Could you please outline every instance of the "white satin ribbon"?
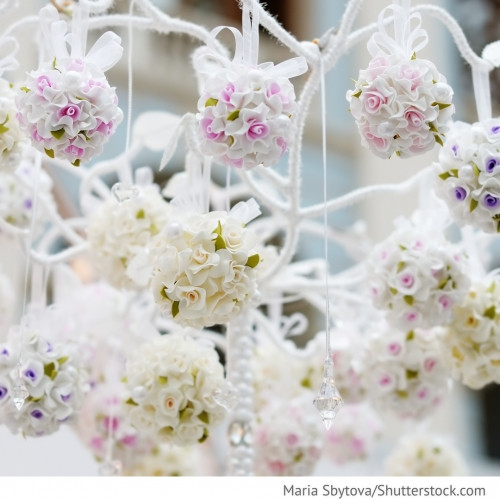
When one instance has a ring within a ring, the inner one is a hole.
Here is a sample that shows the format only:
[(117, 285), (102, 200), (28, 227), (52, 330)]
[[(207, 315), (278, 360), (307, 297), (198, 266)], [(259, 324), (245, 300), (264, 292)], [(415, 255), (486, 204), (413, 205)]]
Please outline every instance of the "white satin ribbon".
[(18, 66), (18, 62), (15, 56), (19, 48), (17, 41), (12, 37), (6, 37), (0, 40), (0, 77), (6, 71), (15, 70)]
[[(419, 13), (410, 13), (409, 6), (409, 2), (403, 2), (404, 6), (398, 5), (392, 5), (387, 7), (379, 14), (378, 21), (378, 31), (374, 33), (368, 42), (367, 47), (370, 54), (374, 57), (381, 53), (391, 54), (398, 53), (404, 57), (409, 59), (412, 55), (425, 47), (428, 42), (428, 37), (427, 33), (421, 26), (421, 17)], [(386, 17), (391, 16), (391, 12), (393, 16), (394, 36), (391, 36), (387, 31), (387, 26)], [(412, 29), (412, 23), (416, 21), (415, 25)]]

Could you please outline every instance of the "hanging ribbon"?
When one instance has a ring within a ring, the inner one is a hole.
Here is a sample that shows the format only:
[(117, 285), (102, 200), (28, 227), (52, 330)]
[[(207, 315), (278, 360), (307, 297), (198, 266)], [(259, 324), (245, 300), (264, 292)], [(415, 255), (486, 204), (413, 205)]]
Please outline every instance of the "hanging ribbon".
[[(399, 54), (405, 58), (410, 59), (414, 53), (418, 52), (426, 46), (428, 42), (428, 37), (427, 33), (421, 26), (421, 17), (419, 13), (410, 13), (409, 2), (404, 2), (404, 5), (392, 5), (385, 8), (380, 14), (378, 18), (378, 31), (374, 33), (368, 42), (367, 47), (370, 54), (374, 57), (378, 56), (381, 52), (388, 55), (395, 54)], [(394, 36), (391, 36), (386, 29), (388, 23), (386, 18), (393, 13)], [(412, 22), (416, 21), (415, 27), (412, 29)]]
[[(247, 66), (258, 68), (267, 72), (273, 77), (293, 78), (306, 72), (308, 68), (305, 58), (301, 57), (292, 58), (277, 65), (269, 62), (258, 65), (259, 37), (259, 17), (258, 10), (253, 2), (251, 11), (246, 1), (243, 5), (242, 20), (242, 33), (232, 26), (220, 26), (213, 29), (210, 33), (209, 40), (206, 47), (202, 47), (196, 51), (193, 60), (197, 71), (202, 74), (212, 74), (214, 67), (214, 63), (228, 69), (235, 66)], [(229, 30), (234, 36), (235, 48), (232, 60), (222, 54), (216, 43), (217, 36), (225, 29)]]
[(6, 37), (0, 40), (0, 76), (2, 76), (4, 72), (16, 69), (18, 66), (18, 62), (15, 56), (17, 52), (19, 47), (17, 41), (12, 37)]

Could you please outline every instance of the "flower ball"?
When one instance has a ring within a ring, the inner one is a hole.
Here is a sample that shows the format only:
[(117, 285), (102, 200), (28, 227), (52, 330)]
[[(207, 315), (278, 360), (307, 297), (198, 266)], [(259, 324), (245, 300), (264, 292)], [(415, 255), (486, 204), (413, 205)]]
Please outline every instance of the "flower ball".
[(253, 231), (245, 227), (236, 219), (224, 212), (213, 212), (206, 214), (198, 214), (190, 215), (170, 223), (166, 230), (165, 245), (153, 263), (153, 276), (151, 284), (156, 303), (164, 314), (185, 327), (201, 328), (229, 322), (240, 314), (244, 307), (250, 303), (257, 293), (257, 270), (261, 261), (257, 246), (257, 238)]
[(42, 63), (36, 71), (30, 72), (26, 80), (17, 92), (18, 119), (22, 128), (30, 139), (34, 147), (51, 158), (65, 159), (77, 166), (90, 160), (101, 153), (104, 145), (123, 119), (123, 114), (118, 105), (118, 99), (114, 88), (110, 87), (103, 71), (94, 64), (83, 59), (67, 57), (60, 59)]
[[(32, 334), (28, 341), (22, 343), (21, 367), (16, 367), (20, 354), (19, 346), (12, 342), (0, 345), (0, 422), (6, 425), (13, 434), (20, 432), (25, 436), (36, 437), (52, 434), (57, 431), (62, 424), (74, 421), (83, 403), (83, 399), (87, 388), (86, 374), (79, 366), (75, 355), (66, 344), (51, 343), (39, 335)], [(19, 411), (14, 404), (14, 388), (19, 385), (25, 386), (28, 395)]]
[(461, 226), (470, 225), (490, 233), (496, 233), (500, 231), (500, 117), (483, 122), (477, 122), (473, 124), (458, 122), (453, 123), (449, 134), (443, 148), (440, 152), (438, 162), (434, 162), (435, 181), (434, 185), (437, 195), (445, 201), (455, 222)]
[(474, 284), (461, 304), (456, 307), (456, 315), (453, 321), (447, 326), (441, 339), (442, 349), (445, 362), (450, 369), (454, 377), (473, 389), (480, 389), (490, 383), (500, 383), (500, 281), (496, 276), (495, 278)]
[(13, 171), (18, 165), (21, 158), (23, 145), (26, 142), (24, 133), (20, 127), (17, 116), (17, 108), (15, 102), (15, 93), (10, 83), (0, 77), (0, 171)]
[(204, 86), (198, 102), (198, 112), (196, 116), (198, 125), (198, 133), (202, 153), (213, 157), (216, 162), (228, 166), (249, 169), (259, 165), (268, 166), (275, 165), (280, 159), (287, 149), (293, 133), (293, 118), (297, 108), (294, 89), (288, 78), (275, 74), (273, 63), (268, 63), (252, 68), (242, 64), (233, 64), (230, 68), (216, 69), (203, 82)]
[(179, 333), (173, 333), (144, 344), (126, 360), (126, 382), (130, 395), (127, 401), (128, 414), (131, 424), (140, 432), (145, 432), (161, 442), (184, 446), (203, 442), (208, 438), (212, 429), (223, 420), (226, 412), (213, 398), (214, 391), (222, 387), (224, 380), (223, 368), (214, 349), (202, 345), (191, 338)]
[(461, 250), (447, 242), (442, 235), (437, 233), (431, 234), (409, 228), (400, 228), (387, 239), (376, 246), (369, 259), (367, 267), (368, 280), (374, 306), (386, 312), (386, 318), (389, 324), (397, 328), (407, 331), (417, 327), (426, 328), (443, 325), (452, 321), (454, 307), (460, 303), (468, 290), (469, 280), (466, 274), (466, 258)]
[(417, 435), (401, 439), (393, 451), (385, 461), (385, 468), (387, 475), (394, 476), (462, 476), (466, 474), (466, 467), (463, 459), (454, 446), (438, 436), (432, 435)]
[(151, 277), (149, 264), (145, 249), (150, 245), (152, 241), (165, 227), (169, 218), (170, 207), (153, 185), (138, 190), (138, 196), (120, 203), (111, 198), (101, 205), (98, 210), (90, 216), (87, 233), (93, 259), (97, 270), (104, 279), (117, 288), (130, 289), (139, 289), (147, 286)]
[(448, 373), (441, 358), (438, 342), (433, 331), (415, 330), (404, 332), (389, 329), (381, 334), (376, 333), (371, 335), (368, 341), (365, 353), (365, 363), (366, 369), (364, 373), (367, 397), (374, 407), (381, 413), (391, 413), (402, 418), (421, 418), (430, 414), (438, 407), (448, 392)]
[(447, 124), (455, 110), (452, 102), (453, 90), (446, 82), (445, 77), (439, 73), (434, 64), (427, 60), (414, 57), (406, 59), (397, 54), (388, 55), (382, 52), (371, 60), (367, 69), (361, 70), (353, 90), (347, 91), (347, 99), (361, 137), (361, 144), (381, 158), (389, 158), (393, 154), (405, 158), (420, 154), (433, 148), (436, 143), (442, 145), (444, 136), (448, 129)]
[(309, 391), (303, 391), (302, 395), (290, 400), (269, 400), (267, 405), (261, 408), (257, 415), (254, 430), (255, 474), (263, 476), (304, 476), (311, 475), (321, 455), (324, 444), (324, 427), (314, 407), (311, 403), (313, 397)]

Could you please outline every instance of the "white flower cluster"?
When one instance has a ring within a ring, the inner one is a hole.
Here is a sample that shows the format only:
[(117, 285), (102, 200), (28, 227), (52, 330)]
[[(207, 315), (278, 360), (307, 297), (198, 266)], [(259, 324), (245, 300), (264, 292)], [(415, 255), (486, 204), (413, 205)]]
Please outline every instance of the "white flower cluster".
[(406, 331), (417, 327), (426, 328), (443, 325), (452, 320), (454, 306), (460, 303), (469, 288), (469, 280), (466, 274), (465, 256), (459, 249), (447, 242), (440, 233), (425, 233), (414, 228), (401, 228), (375, 247), (368, 262), (368, 276), (374, 306), (386, 312), (386, 319), (393, 326)]
[(150, 245), (154, 237), (164, 229), (168, 221), (170, 210), (170, 206), (161, 196), (155, 186), (140, 187), (141, 192), (137, 197), (119, 203), (112, 197), (102, 205), (89, 219), (87, 234), (96, 267), (102, 277), (117, 288), (132, 289), (138, 289), (146, 287), (151, 279), (148, 259), (144, 259), (146, 250)]
[(170, 476), (174, 477), (183, 476), (199, 476), (198, 463), (197, 448), (193, 447), (182, 447), (165, 444), (160, 444), (153, 449), (150, 453), (140, 456), (131, 467), (124, 467), (123, 476), (141, 476), (145, 477), (152, 476)]
[(20, 127), (17, 117), (17, 108), (15, 102), (15, 93), (8, 82), (0, 77), (0, 171), (13, 171), (18, 165), (21, 158), (23, 145), (25, 141), (25, 136)]
[(439, 437), (432, 435), (417, 435), (401, 439), (391, 454), (386, 460), (385, 465), (386, 474), (393, 476), (461, 476), (466, 474), (466, 468), (463, 459), (456, 448)]
[(475, 283), (462, 303), (455, 308), (456, 315), (454, 321), (448, 325), (442, 338), (442, 348), (445, 362), (451, 370), (452, 375), (473, 389), (479, 389), (492, 382), (500, 384), (500, 281), (497, 277), (489, 281)]
[[(19, 346), (13, 341), (0, 345), (0, 422), (4, 424), (14, 433), (21, 431), (23, 435), (36, 437), (51, 434), (58, 430), (62, 423), (69, 423), (73, 420), (83, 404), (83, 399), (86, 389), (86, 373), (79, 367), (76, 357), (67, 344), (52, 343), (34, 333), (28, 342), (22, 343), (22, 363), (20, 367), (16, 367), (19, 357)], [(13, 403), (13, 389), (21, 383), (27, 388), (28, 396), (19, 412)]]
[(235, 318), (254, 297), (257, 291), (257, 268), (261, 259), (257, 249), (257, 238), (253, 231), (245, 227), (241, 222), (224, 212), (212, 212), (205, 214), (191, 214), (168, 225), (164, 246), (154, 262), (152, 285), (155, 300), (162, 312), (184, 326), (199, 328), (226, 323)]
[(435, 143), (443, 145), (443, 138), (448, 129), (446, 125), (454, 112), (452, 101), (453, 90), (446, 82), (445, 77), (439, 73), (433, 63), (424, 59), (412, 58), (407, 60), (396, 54), (388, 55), (381, 53), (372, 59), (366, 70), (361, 70), (354, 89), (347, 92), (347, 99), (350, 104), (350, 109), (360, 133), (362, 145), (381, 158), (388, 158), (394, 153), (403, 158), (418, 155), (433, 148)]
[(143, 344), (138, 350), (130, 355), (126, 364), (126, 381), (131, 397), (127, 400), (130, 423), (141, 432), (146, 432), (161, 442), (184, 446), (198, 443), (206, 440), (214, 426), (221, 422), (227, 412), (213, 400), (213, 392), (220, 388), (224, 381), (223, 368), (219, 361), (216, 351), (199, 343), (183, 334), (173, 333), (161, 337), (154, 341)]
[(414, 330), (407, 332), (390, 330), (380, 334), (373, 334), (369, 339), (365, 353), (366, 370), (365, 375), (365, 382), (367, 389), (367, 396), (375, 408), (382, 413), (386, 411), (393, 413), (400, 417), (420, 418), (431, 413), (441, 402), (447, 393), (448, 387), (448, 373), (441, 359), (438, 342), (433, 331)]
[(325, 456), (338, 465), (350, 462), (366, 459), (372, 452), (376, 441), (380, 436), (382, 428), (382, 423), (370, 404), (365, 403), (357, 404), (346, 404), (335, 418), (334, 424), (327, 433), (325, 449)]
[(43, 204), (55, 210), (55, 201), (52, 194), (52, 180), (45, 171), (40, 170), (38, 179), (38, 170), (29, 157), (23, 157), (19, 166), (15, 172), (0, 172), (0, 217), (12, 225), (22, 228), (28, 228), (30, 224), (32, 216), (34, 203), (34, 197), (33, 186), (38, 183), (38, 200), (37, 219), (35, 225), (35, 230), (39, 231), (47, 220), (47, 214), (44, 208)]
[(294, 88), (287, 77), (273, 74), (273, 63), (266, 63), (253, 68), (243, 64), (234, 64), (229, 67), (217, 69), (203, 81), (204, 87), (198, 102), (198, 133), (203, 154), (212, 156), (216, 162), (229, 166), (248, 169), (259, 165), (270, 166), (275, 165), (286, 151), (293, 132), (293, 117), (297, 109)]
[(66, 159), (75, 166), (85, 163), (101, 153), (104, 145), (123, 118), (123, 114), (118, 105), (118, 99), (114, 88), (110, 87), (103, 71), (96, 65), (84, 59), (74, 59), (69, 57), (58, 60), (54, 59), (44, 63), (35, 71), (30, 72), (22, 87), (18, 90), (16, 99), (19, 112), (19, 121), (34, 146), (52, 158)]
[(436, 192), (446, 203), (455, 221), (461, 226), (468, 224), (487, 232), (494, 233), (500, 232), (500, 117), (484, 122), (477, 122), (471, 125), (463, 122), (454, 122), (443, 148), (440, 152), (438, 162), (434, 163), (434, 167), (436, 175), (435, 186)]
[(304, 476), (311, 475), (321, 455), (324, 444), (324, 428), (311, 401), (311, 397), (308, 392), (299, 397), (289, 400), (271, 401), (257, 413), (254, 430), (255, 450), (255, 474), (263, 476)]

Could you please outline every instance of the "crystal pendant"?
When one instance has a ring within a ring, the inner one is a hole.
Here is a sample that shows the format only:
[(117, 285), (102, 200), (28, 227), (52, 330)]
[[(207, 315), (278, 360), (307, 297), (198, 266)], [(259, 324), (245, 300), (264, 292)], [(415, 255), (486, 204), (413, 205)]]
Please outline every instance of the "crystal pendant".
[(247, 422), (237, 421), (233, 421), (230, 425), (228, 429), (228, 433), (229, 441), (232, 446), (242, 446), (240, 445), (249, 446), (252, 444), (252, 434), (250, 424)]
[(342, 407), (344, 403), (335, 385), (333, 374), (333, 360), (330, 359), (325, 361), (323, 379), (319, 392), (313, 402), (314, 405), (320, 414), (327, 430), (329, 430), (334, 419)]
[(118, 202), (121, 203), (128, 201), (139, 196), (140, 192), (137, 186), (128, 187), (118, 182), (113, 185), (111, 189), (113, 195)]
[(122, 467), (121, 461), (117, 460), (113, 460), (103, 463), (99, 468), (99, 475), (102, 476), (116, 476), (120, 475)]
[(215, 402), (224, 408), (228, 411), (230, 411), (235, 408), (238, 402), (239, 398), (238, 391), (231, 383), (227, 381), (224, 385), (214, 390), (212, 394)]
[(20, 411), (22, 408), (26, 399), (29, 397), (29, 393), (26, 387), (22, 382), (18, 382), (12, 389), (12, 399), (17, 410)]

